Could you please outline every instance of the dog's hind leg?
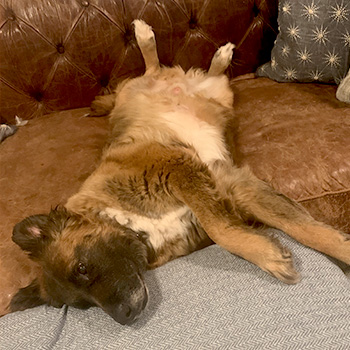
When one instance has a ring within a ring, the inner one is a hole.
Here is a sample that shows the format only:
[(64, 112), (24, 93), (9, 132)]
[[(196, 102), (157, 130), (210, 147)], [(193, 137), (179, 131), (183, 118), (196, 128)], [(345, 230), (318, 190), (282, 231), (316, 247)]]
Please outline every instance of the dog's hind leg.
[(109, 114), (112, 110), (114, 107), (116, 95), (114, 94), (108, 94), (110, 95), (96, 96), (94, 101), (91, 103), (90, 110), (88, 116), (93, 117), (97, 117), (109, 115)]
[(291, 199), (276, 191), (266, 183), (256, 178), (249, 169), (231, 167), (224, 164), (218, 164), (212, 168), (216, 178), (220, 179), (221, 192), (226, 196), (230, 198), (234, 206), (240, 211), (249, 219), (254, 219), (272, 227), (280, 229), (301, 243), (314, 249), (322, 252), (350, 265), (350, 236), (312, 218), (310, 214), (299, 204)]
[(233, 51), (235, 47), (235, 45), (231, 43), (227, 43), (226, 45), (222, 46), (217, 50), (212, 59), (208, 74), (209, 75), (213, 76), (223, 74), (230, 64), (232, 59)]
[(156, 45), (155, 36), (153, 31), (151, 27), (142, 20), (134, 20), (133, 22), (135, 30), (135, 35), (137, 42), (142, 54), (145, 64), (146, 70), (145, 74), (151, 74), (160, 68)]

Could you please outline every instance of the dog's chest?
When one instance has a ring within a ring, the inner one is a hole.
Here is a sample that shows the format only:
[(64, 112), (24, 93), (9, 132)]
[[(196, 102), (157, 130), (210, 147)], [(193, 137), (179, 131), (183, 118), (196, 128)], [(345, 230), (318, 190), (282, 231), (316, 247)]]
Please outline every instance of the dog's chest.
[(188, 233), (189, 228), (192, 224), (193, 219), (193, 215), (188, 207), (185, 206), (165, 214), (159, 218), (151, 218), (126, 211), (108, 207), (99, 214), (103, 216), (105, 215), (116, 221), (123, 226), (131, 229), (136, 232), (145, 232), (148, 234), (150, 242), (155, 250), (159, 249), (167, 242), (185, 239)]

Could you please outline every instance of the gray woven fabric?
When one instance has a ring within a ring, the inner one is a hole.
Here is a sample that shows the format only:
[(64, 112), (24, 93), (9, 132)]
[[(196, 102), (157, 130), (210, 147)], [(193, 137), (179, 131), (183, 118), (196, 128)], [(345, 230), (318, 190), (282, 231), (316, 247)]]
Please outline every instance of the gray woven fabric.
[(341, 270), (324, 256), (283, 237), (283, 242), (293, 250), (297, 266), (303, 277), (302, 283), (294, 286), (287, 286), (277, 281), (249, 263), (232, 255), (216, 246), (212, 246), (189, 256), (173, 261), (162, 267), (148, 273), (146, 277), (150, 291), (150, 304), (144, 316), (132, 326), (120, 326), (99, 309), (93, 308), (85, 311), (69, 308), (56, 309), (45, 306), (8, 315), (0, 319), (0, 350), (23, 349), (27, 350), (50, 349), (173, 349), (284, 349), (349, 349), (350, 339), (350, 283)]

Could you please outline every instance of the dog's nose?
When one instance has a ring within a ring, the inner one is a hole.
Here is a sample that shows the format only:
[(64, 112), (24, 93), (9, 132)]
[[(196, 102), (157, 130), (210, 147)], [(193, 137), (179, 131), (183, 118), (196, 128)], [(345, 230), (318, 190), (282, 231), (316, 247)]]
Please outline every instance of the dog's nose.
[(123, 325), (130, 324), (132, 323), (137, 315), (137, 310), (132, 308), (128, 305), (122, 303), (117, 306), (114, 313), (113, 314), (113, 318), (119, 323)]
[(148, 293), (145, 293), (141, 299), (139, 299), (137, 303), (133, 303), (123, 302), (116, 305), (105, 310), (114, 320), (123, 325), (129, 325), (133, 323), (138, 317), (147, 305), (148, 299)]
[(135, 321), (145, 308), (148, 302), (148, 290), (141, 276), (138, 276), (138, 280), (139, 284), (135, 287), (129, 289), (129, 293), (116, 293), (108, 297), (108, 303), (102, 301), (97, 304), (98, 305), (117, 322), (123, 325), (130, 325)]
[(141, 305), (136, 306), (132, 306), (128, 304), (124, 303), (117, 305), (111, 314), (114, 320), (123, 325), (128, 325), (132, 324), (141, 313), (145, 307), (147, 303), (147, 300), (144, 300)]

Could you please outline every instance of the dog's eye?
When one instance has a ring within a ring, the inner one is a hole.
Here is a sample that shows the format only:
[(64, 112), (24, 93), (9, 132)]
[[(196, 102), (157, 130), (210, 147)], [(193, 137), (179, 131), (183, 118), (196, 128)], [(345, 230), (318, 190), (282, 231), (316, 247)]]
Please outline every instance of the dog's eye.
[(69, 279), (69, 281), (80, 286), (86, 286), (88, 282), (89, 283), (91, 282), (91, 278), (89, 268), (85, 263), (81, 262), (80, 262), (75, 265), (75, 266), (71, 274), (68, 279)]
[(87, 273), (87, 269), (85, 265), (81, 262), (80, 261), (77, 267), (77, 272), (82, 275), (86, 275)]

